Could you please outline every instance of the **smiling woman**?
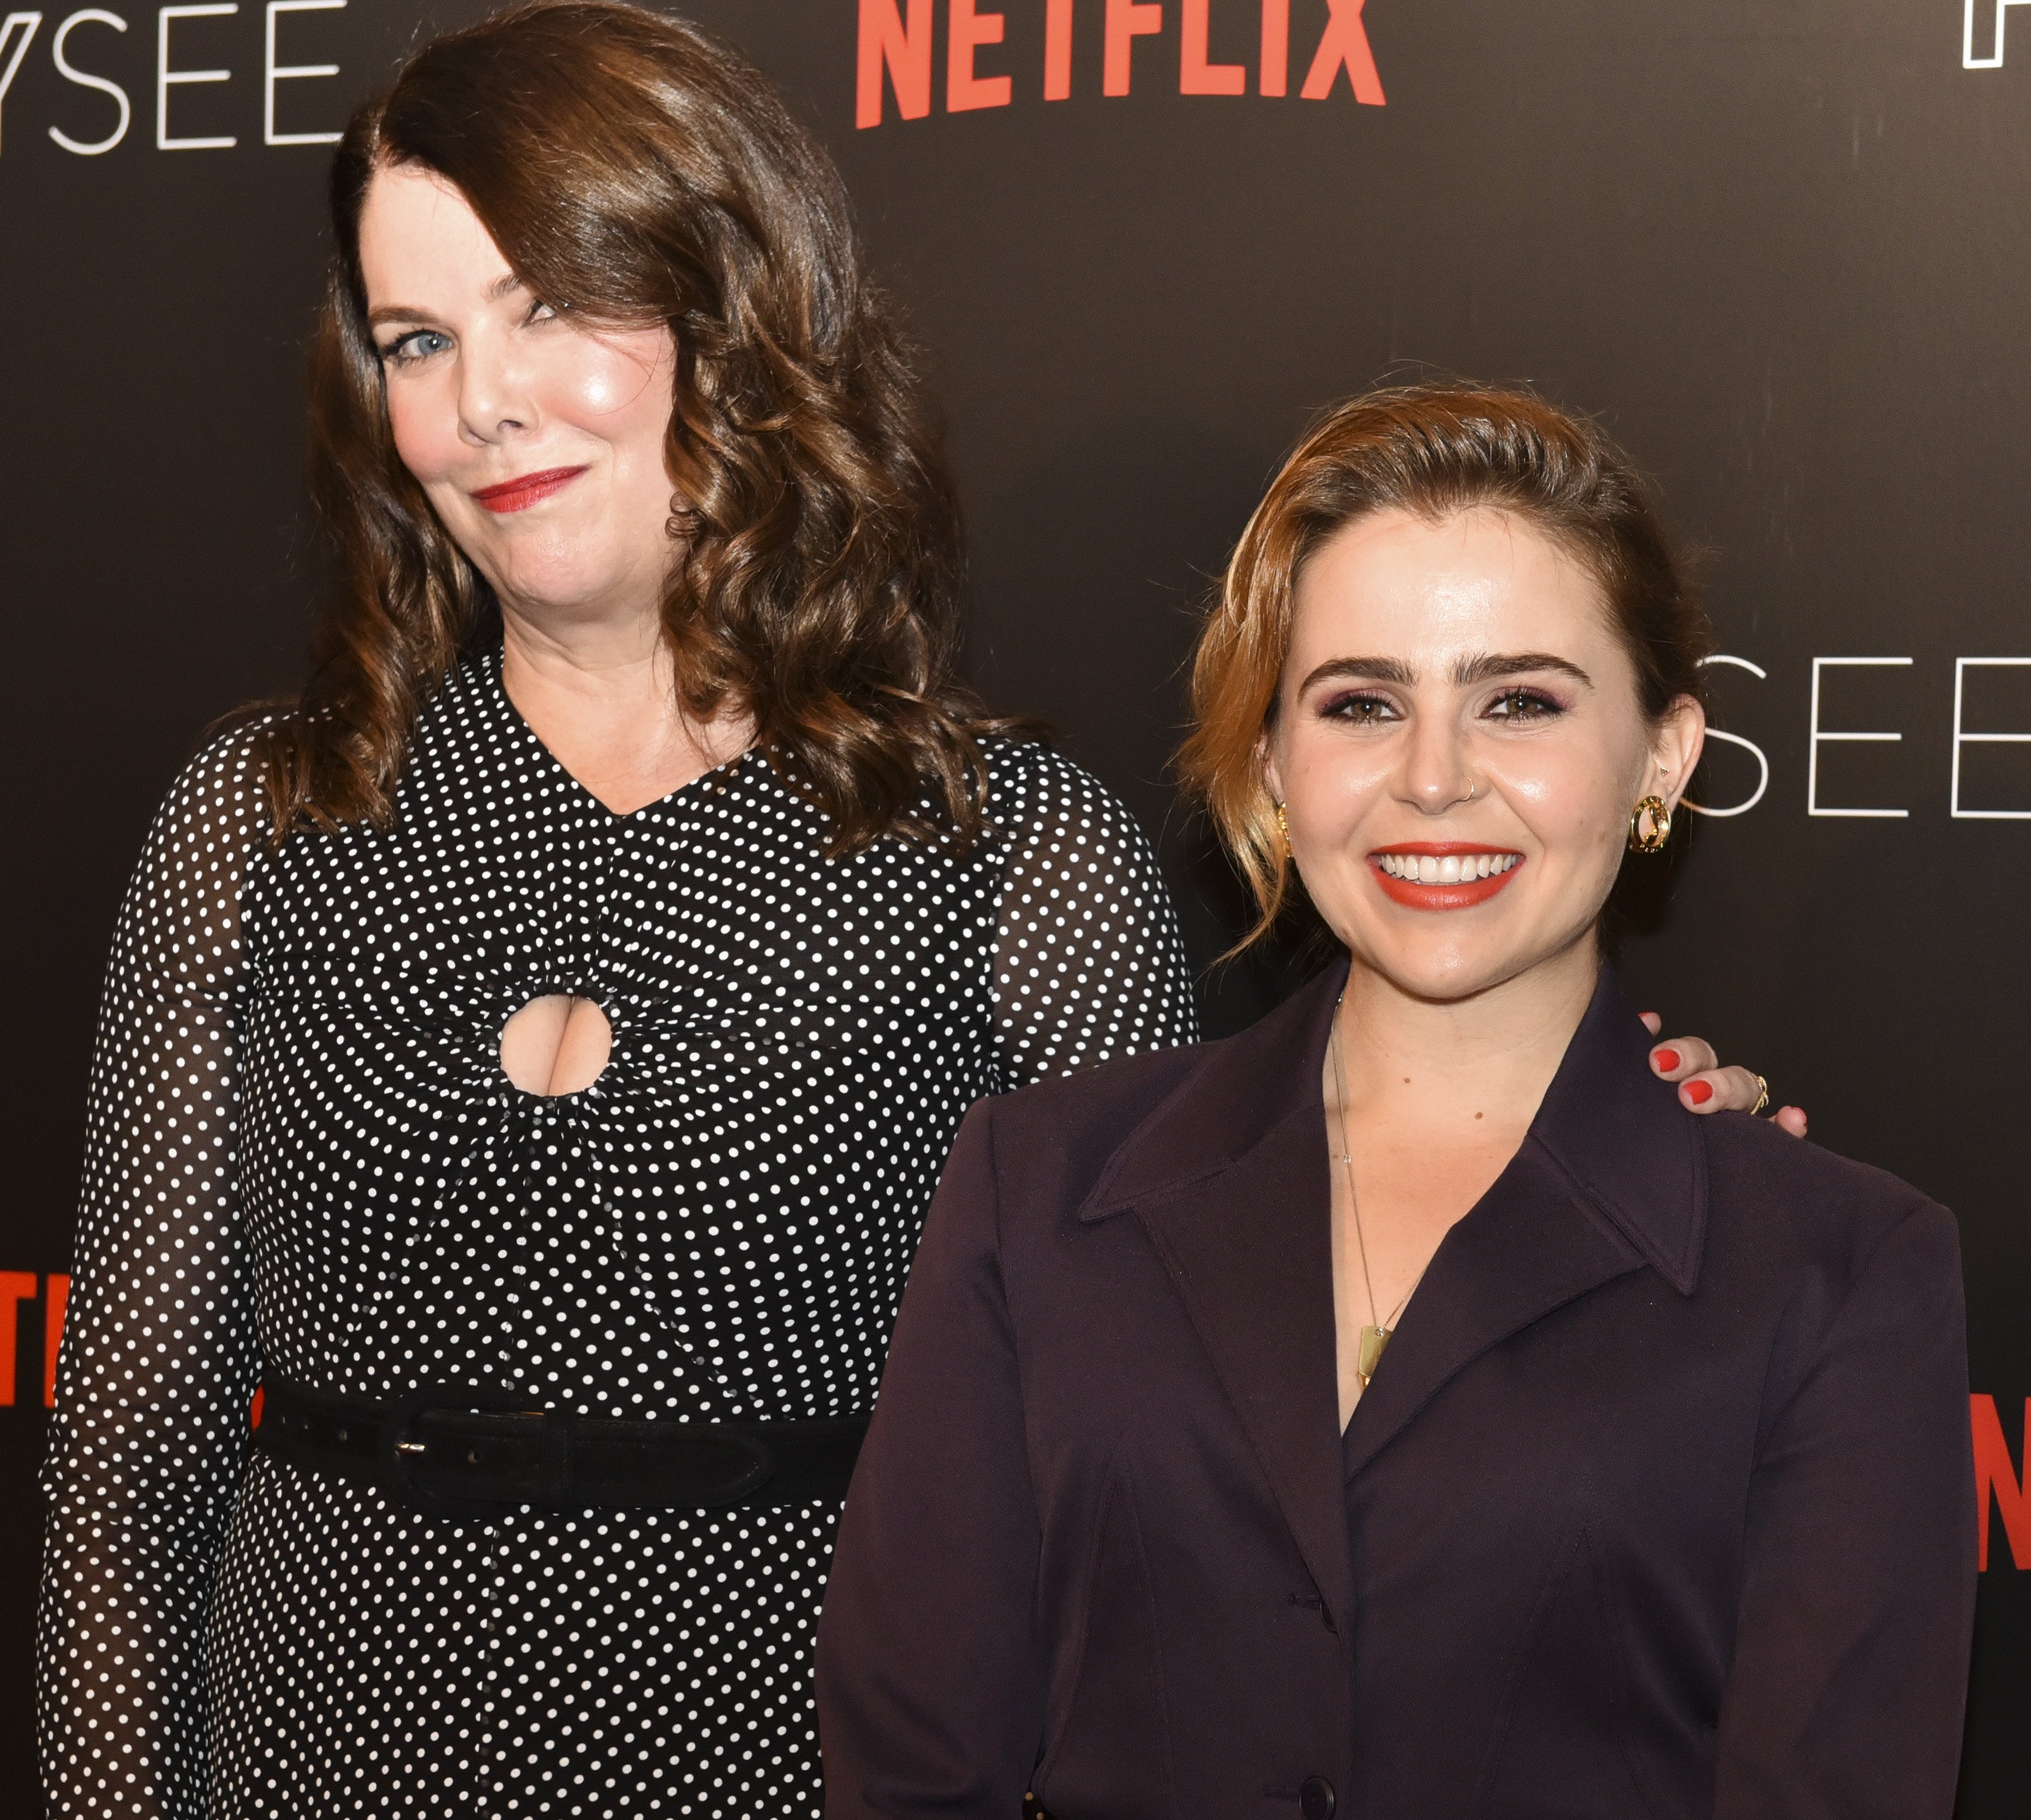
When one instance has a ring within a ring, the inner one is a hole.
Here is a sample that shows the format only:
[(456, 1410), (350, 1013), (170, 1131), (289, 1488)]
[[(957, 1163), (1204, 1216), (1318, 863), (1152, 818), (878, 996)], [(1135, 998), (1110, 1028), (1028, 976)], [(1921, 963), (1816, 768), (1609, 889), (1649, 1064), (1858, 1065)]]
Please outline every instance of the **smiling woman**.
[[(1400, 617), (1423, 614), (1433, 632), (1421, 642), (1429, 664), (1439, 633), (1473, 621), (1508, 584), (1564, 601), (1589, 644), (1608, 647), (1613, 681), (1629, 678), (1642, 714), (1696, 756), (1708, 632), (1637, 476), (1605, 444), (1536, 401), (1513, 397), (1499, 420), (1448, 405), (1448, 393), (1418, 389), (1378, 393), (1329, 418), (1287, 467), (1247, 528), (1231, 568), (1225, 609), (1209, 621), (1194, 672), (1197, 725), (1181, 762), (1256, 890), (1261, 917), (1247, 939), (1259, 939), (1283, 913), (1295, 876), (1290, 841), (1279, 821), (1276, 772), (1261, 763), (1271, 729), (1285, 725), (1294, 681), (1341, 722), (1397, 725), (1419, 677), (1408, 658), (1333, 651), (1311, 664), (1290, 647), (1302, 597), (1371, 583), (1396, 601)], [(1578, 691), (1597, 697), (1594, 675), (1556, 651), (1492, 649), (1447, 651), (1439, 681), (1482, 705), (1490, 732), (1539, 726), (1562, 714)]]
[[(977, 839), (989, 786), (979, 740), (1008, 729), (984, 717), (953, 677), (960, 554), (951, 492), (886, 303), (866, 277), (837, 173), (755, 72), (692, 28), (628, 7), (551, 0), (425, 47), (393, 88), (355, 119), (334, 159), (330, 190), (337, 244), (312, 383), (315, 490), (346, 559), (348, 588), (326, 624), (302, 711), (266, 729), (259, 741), (278, 830), (389, 818), (412, 723), (470, 643), (505, 612), (507, 688), (541, 737), (594, 792), (609, 772), (621, 797), (646, 801), (752, 743), (826, 817), (828, 850), (851, 852), (885, 833)], [(570, 662), (558, 650), (561, 628), (598, 624), (624, 597), (654, 604)], [(632, 695), (629, 732), (613, 731), (611, 694)]]
[(1377, 394), (1333, 411), (1291, 457), (1242, 537), (1200, 646), (1187, 769), (1256, 886), (1265, 928), (1299, 889), (1341, 951), (1324, 976), (1243, 1035), (1016, 1093), (968, 1116), (929, 1219), (844, 1520), (819, 1640), (819, 1691), (831, 1820), (1001, 1820), (1027, 1788), (1062, 1817), (1220, 1814), (1876, 1816), (1944, 1820), (1952, 1809), (1974, 1586), (1962, 1303), (1953, 1219), (1906, 1185), (1733, 1114), (1702, 1121), (1649, 1072), (1647, 1036), (1602, 960), (1600, 919), (1620, 867), (1659, 845), (1700, 751), (1701, 623), (1638, 476), (1596, 429), (1522, 394), (1437, 387)]
[[(673, 500), (667, 452), (674, 411), (676, 342), (669, 327), (606, 326), (534, 297), (457, 188), (427, 165), (386, 164), (370, 181), (359, 213), (357, 258), (368, 327), (382, 370), (387, 424), (395, 455), (460, 554), (489, 587), (502, 622), (504, 686), (550, 752), (606, 806), (624, 815), (654, 801), (743, 750), (754, 735), (753, 716), (725, 695), (687, 714), (659, 615), (638, 608), (662, 601), (670, 576)], [(613, 680), (633, 674), (637, 713), (616, 715)], [(585, 689), (587, 669), (601, 670), (606, 688)]]
[[(642, 591), (643, 550), (654, 548), (672, 510), (664, 453), (673, 409), (674, 340), (667, 326), (598, 329), (532, 296), (456, 186), (426, 166), (390, 165), (371, 182), (359, 223), (359, 259), (371, 331), (384, 372), (387, 416), (395, 452), (457, 544), (501, 596), (527, 610), (549, 604), (599, 613), (610, 595)], [(561, 535), (558, 514), (524, 516), (575, 485), (568, 535)], [(645, 580), (659, 592), (667, 564), (655, 564)]]
[(125, 903), (104, 1002), (79, 1252), (58, 1389), (41, 1643), (43, 1761), (55, 1811), (73, 1815), (814, 1814), (819, 1804), (810, 1650), (833, 1531), (931, 1185), (965, 1109), (986, 1093), (1191, 1037), (1194, 1013), (1170, 908), (1141, 832), (1094, 779), (980, 710), (956, 680), (960, 543), (948, 489), (887, 307), (866, 278), (836, 173), (753, 69), (690, 26), (632, 6), (546, 0), (425, 46), (349, 128), (332, 173), (335, 255), (312, 381), (316, 488), (343, 565), (303, 697), (213, 739), (172, 790)]

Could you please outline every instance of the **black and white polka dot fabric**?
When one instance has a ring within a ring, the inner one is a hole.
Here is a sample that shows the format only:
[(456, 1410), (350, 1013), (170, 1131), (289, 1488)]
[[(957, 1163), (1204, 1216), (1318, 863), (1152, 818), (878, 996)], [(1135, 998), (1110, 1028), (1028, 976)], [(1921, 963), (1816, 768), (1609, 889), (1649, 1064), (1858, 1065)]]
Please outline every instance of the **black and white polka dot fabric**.
[[(992, 752), (993, 841), (964, 860), (896, 840), (839, 862), (822, 856), (820, 818), (755, 753), (627, 818), (610, 814), (557, 766), (507, 701), (497, 651), (469, 661), (423, 718), (394, 825), (264, 844), (265, 803), (242, 736), (217, 741), (187, 770), (160, 815), (122, 913), (99, 1035), (82, 1225), (47, 1486), (53, 1508), (41, 1628), (44, 1769), (58, 1814), (131, 1816), (811, 1815), (819, 1798), (808, 1657), (837, 1509), (529, 1512), (494, 1524), (427, 1520), (360, 1487), (249, 1453), (248, 1404), (262, 1374), (381, 1397), (437, 1385), (495, 1387), (589, 1415), (706, 1419), (826, 1416), (868, 1408), (922, 1214), (961, 1116), (978, 1096), (1194, 1035), (1188, 981), (1168, 901), (1135, 824), (1084, 773), (1039, 747), (1001, 744)], [(596, 998), (614, 1030), (607, 1071), (583, 1094), (542, 1099), (512, 1087), (498, 1062), (502, 1023), (531, 997), (562, 990)]]

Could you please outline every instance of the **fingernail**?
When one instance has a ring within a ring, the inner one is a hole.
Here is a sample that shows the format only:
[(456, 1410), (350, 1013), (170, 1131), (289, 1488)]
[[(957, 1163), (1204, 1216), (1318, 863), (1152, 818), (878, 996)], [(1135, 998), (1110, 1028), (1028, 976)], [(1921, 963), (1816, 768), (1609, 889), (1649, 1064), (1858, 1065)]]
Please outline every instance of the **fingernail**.
[(1687, 1098), (1695, 1106), (1704, 1104), (1712, 1097), (1713, 1091), (1711, 1083), (1701, 1080), (1694, 1080), (1686, 1083), (1682, 1090)]
[(1662, 1071), (1668, 1072), (1677, 1069), (1680, 1064), (1680, 1057), (1676, 1050), (1668, 1047), (1653, 1050), (1652, 1058), (1654, 1066)]

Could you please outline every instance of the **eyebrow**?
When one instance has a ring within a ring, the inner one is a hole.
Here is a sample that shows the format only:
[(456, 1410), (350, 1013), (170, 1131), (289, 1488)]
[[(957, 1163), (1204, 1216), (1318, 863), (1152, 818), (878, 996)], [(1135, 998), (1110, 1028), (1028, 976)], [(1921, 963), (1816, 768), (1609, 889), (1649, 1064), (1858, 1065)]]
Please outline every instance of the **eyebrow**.
[[(392, 322), (427, 323), (434, 319), (434, 311), (401, 305), (389, 305), (372, 310), (367, 314), (367, 323), (369, 329), (378, 328)], [(519, 289), (524, 288), (525, 282), (519, 274), (511, 271), (501, 276), (487, 286), (483, 296), (487, 302), (497, 301)]]
[[(1527, 652), (1480, 655), (1461, 658), (1454, 664), (1451, 679), (1455, 686), (1468, 687), (1496, 679), (1548, 671), (1563, 675), (1591, 689), (1592, 677), (1579, 666), (1551, 653)], [(1314, 669), (1301, 685), (1306, 689), (1321, 682), (1337, 678), (1392, 683), (1404, 687), (1414, 686), (1418, 678), (1411, 666), (1401, 658), (1357, 656), (1332, 658)]]

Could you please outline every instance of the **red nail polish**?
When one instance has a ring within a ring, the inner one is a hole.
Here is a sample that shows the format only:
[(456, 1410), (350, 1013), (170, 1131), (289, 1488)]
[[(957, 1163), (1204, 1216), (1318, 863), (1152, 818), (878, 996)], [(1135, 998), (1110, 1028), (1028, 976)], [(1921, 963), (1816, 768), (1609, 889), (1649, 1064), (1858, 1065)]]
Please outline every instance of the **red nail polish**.
[(1687, 1098), (1695, 1105), (1703, 1105), (1712, 1097), (1713, 1089), (1710, 1083), (1701, 1080), (1694, 1080), (1685, 1084), (1683, 1091)]
[(1679, 1065), (1680, 1057), (1677, 1051), (1670, 1048), (1660, 1048), (1653, 1051), (1652, 1058), (1654, 1066), (1667, 1072), (1675, 1069)]

